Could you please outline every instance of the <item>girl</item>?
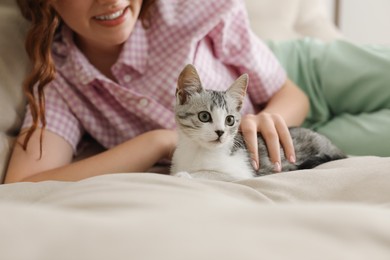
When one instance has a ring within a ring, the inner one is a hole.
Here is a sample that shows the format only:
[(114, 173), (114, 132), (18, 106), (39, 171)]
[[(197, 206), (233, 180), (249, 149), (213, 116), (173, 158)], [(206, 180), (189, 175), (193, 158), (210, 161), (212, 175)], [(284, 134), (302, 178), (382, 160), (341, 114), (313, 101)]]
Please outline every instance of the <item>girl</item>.
[[(31, 73), (25, 81), (24, 87), (29, 103), (24, 124), (11, 158), (5, 182), (56, 180), (73, 181), (107, 173), (145, 171), (161, 159), (169, 158), (175, 146), (174, 118), (172, 110), (177, 77), (184, 66), (190, 62), (197, 67), (205, 86), (227, 88), (242, 72), (250, 75), (249, 94), (243, 108), (245, 112), (241, 127), (248, 145), (253, 155), (253, 167), (261, 167), (257, 161), (256, 132), (261, 132), (265, 139), (277, 173), (280, 169), (280, 144), (290, 160), (295, 161), (294, 150), (288, 131), (289, 126), (301, 125), (307, 115), (309, 104), (306, 96), (286, 75), (284, 70), (270, 51), (250, 30), (244, 3), (237, 0), (194, 1), (114, 0), (41, 0), (37, 1), (17, 0), (23, 14), (31, 23), (31, 28), (27, 38), (26, 47), (33, 65)], [(107, 151), (72, 164), (72, 159), (86, 133), (105, 147)]]

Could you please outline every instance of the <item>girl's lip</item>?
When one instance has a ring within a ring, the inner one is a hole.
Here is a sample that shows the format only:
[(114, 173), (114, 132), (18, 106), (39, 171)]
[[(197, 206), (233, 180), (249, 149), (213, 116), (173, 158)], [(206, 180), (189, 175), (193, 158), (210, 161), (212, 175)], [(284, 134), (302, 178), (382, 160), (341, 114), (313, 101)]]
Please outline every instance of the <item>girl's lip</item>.
[[(124, 22), (125, 21), (129, 11), (129, 6), (125, 6), (127, 7), (117, 9), (116, 11), (112, 11), (101, 15), (94, 16), (93, 19), (96, 22), (101, 25), (109, 27), (116, 26)], [(122, 10), (123, 10), (123, 13), (118, 17), (114, 19), (106, 20), (97, 19), (96, 17), (99, 16), (108, 16), (113, 14)]]

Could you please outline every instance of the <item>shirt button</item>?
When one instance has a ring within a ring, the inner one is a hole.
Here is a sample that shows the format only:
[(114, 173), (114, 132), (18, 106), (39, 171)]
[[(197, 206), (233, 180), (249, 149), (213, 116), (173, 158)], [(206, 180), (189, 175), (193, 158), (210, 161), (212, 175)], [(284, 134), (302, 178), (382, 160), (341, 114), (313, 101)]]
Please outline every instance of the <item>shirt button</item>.
[(129, 75), (125, 75), (124, 77), (124, 81), (127, 83), (131, 81), (132, 77)]
[(149, 103), (149, 101), (145, 98), (143, 98), (139, 100), (138, 105), (140, 107), (146, 107)]
[(80, 75), (80, 80), (83, 85), (87, 85), (89, 82), (89, 80), (86, 75)]

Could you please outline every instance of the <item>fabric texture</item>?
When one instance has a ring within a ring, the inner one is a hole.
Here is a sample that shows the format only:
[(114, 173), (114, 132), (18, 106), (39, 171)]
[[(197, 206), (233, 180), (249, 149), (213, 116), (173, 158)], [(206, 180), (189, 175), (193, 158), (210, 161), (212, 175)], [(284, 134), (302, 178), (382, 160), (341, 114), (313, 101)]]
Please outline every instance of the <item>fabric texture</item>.
[(306, 259), (329, 260), (364, 259), (387, 260), (390, 253), (390, 191), (389, 158), (367, 157), (358, 157), (327, 163), (316, 169), (271, 175), (233, 183), (203, 180), (191, 180), (155, 174), (115, 174), (96, 177), (77, 182), (62, 182), (20, 183), (0, 186), (0, 240), (2, 259), (94, 259), (192, 259), (287, 259), (291, 260)]
[(307, 93), (310, 99), (311, 109), (304, 126), (312, 128), (328, 137), (340, 148), (349, 155), (365, 155), (390, 156), (390, 134), (389, 130), (390, 122), (390, 74), (388, 70), (390, 66), (390, 48), (385, 46), (369, 45), (358, 45), (342, 40), (334, 41), (327, 43), (309, 38), (300, 40), (277, 42), (270, 42), (269, 45), (285, 68), (290, 78)]
[[(285, 72), (266, 45), (250, 31), (247, 13), (243, 1), (232, 0), (226, 1), (178, 1), (173, 5), (168, 1), (158, 1), (149, 29), (144, 29), (139, 21), (135, 29), (126, 43), (118, 61), (112, 66), (112, 72), (119, 83), (113, 82), (93, 67), (75, 45), (70, 30), (65, 27), (54, 46), (58, 77), (46, 87), (46, 112), (47, 129), (65, 138), (76, 151), (76, 147), (84, 132), (87, 132), (106, 148), (110, 148), (146, 131), (161, 128), (173, 129), (175, 125), (173, 110), (178, 75), (187, 63), (191, 63), (197, 67), (202, 81), (205, 87), (221, 90), (226, 90), (242, 73), (248, 73), (250, 78), (248, 93), (243, 108), (244, 113), (254, 113), (257, 106), (266, 102), (282, 85), (286, 79)], [(28, 112), (24, 127), (31, 125), (31, 117)]]

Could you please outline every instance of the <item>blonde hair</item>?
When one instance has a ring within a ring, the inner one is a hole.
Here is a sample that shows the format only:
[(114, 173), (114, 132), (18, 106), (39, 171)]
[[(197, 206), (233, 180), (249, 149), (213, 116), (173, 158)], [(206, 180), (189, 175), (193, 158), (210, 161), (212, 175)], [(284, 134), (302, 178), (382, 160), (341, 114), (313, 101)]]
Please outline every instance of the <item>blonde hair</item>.
[[(42, 155), (42, 143), (44, 130), (46, 126), (44, 87), (55, 78), (56, 70), (51, 51), (54, 36), (61, 21), (51, 4), (55, 0), (17, 0), (17, 3), (24, 17), (31, 22), (31, 26), (27, 34), (25, 45), (26, 50), (32, 65), (32, 69), (25, 79), (23, 85), (23, 90), (27, 99), (29, 107), (31, 111), (32, 121), (31, 127), (26, 131), (26, 135), (22, 144), (23, 149), (26, 150), (29, 141), (32, 135), (41, 123), (40, 142), (40, 155)], [(142, 6), (139, 17), (143, 23), (144, 27), (148, 27), (150, 22), (150, 7), (154, 4), (155, 0), (143, 0)], [(37, 94), (37, 100), (35, 97)]]

